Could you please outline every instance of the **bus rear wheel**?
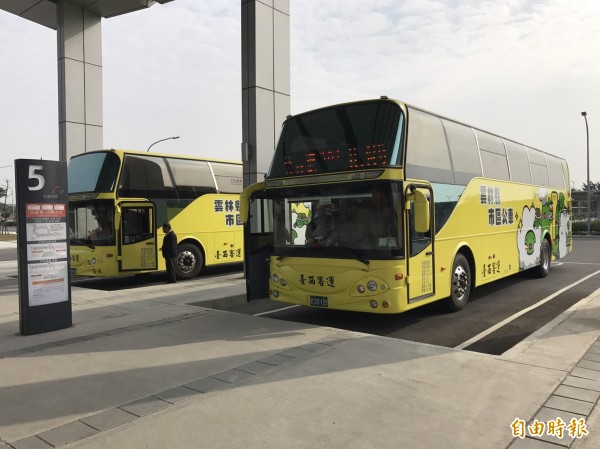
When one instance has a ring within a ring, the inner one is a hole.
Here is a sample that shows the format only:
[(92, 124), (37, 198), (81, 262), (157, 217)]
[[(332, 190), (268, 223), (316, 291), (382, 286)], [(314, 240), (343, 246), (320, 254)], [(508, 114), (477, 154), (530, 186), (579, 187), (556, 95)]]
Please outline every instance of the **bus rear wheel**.
[(455, 258), (451, 275), (451, 293), (448, 299), (447, 304), (450, 311), (455, 312), (463, 309), (468, 301), (471, 290), (471, 284), (472, 282), (470, 266), (467, 260), (463, 254), (459, 253)]
[(203, 265), (203, 258), (200, 250), (194, 245), (187, 243), (185, 243), (178, 246), (176, 261), (176, 273), (178, 278), (183, 279), (190, 279), (197, 276)]

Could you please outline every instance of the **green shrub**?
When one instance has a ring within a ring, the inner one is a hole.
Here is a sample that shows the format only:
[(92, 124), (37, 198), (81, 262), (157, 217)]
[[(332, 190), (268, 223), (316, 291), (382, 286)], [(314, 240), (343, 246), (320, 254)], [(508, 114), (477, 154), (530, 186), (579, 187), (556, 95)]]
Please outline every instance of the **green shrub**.
[[(572, 231), (573, 235), (578, 235), (587, 234), (587, 221), (572, 222)], [(590, 230), (592, 234), (600, 234), (600, 221), (591, 221), (590, 226)]]

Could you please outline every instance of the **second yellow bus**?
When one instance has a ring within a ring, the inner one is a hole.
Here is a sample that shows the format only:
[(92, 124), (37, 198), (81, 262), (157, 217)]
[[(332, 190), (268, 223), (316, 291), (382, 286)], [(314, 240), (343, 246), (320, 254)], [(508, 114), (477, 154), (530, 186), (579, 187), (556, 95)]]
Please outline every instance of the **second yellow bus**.
[(243, 261), (243, 235), (239, 212), (239, 194), (242, 190), (242, 163), (164, 154), (119, 150), (84, 152), (72, 158), (68, 164), (69, 188), (69, 207), (71, 270), (73, 275), (103, 277), (145, 273), (165, 269), (165, 263), (160, 254), (163, 236), (161, 225), (169, 220), (178, 237), (177, 276), (182, 279), (193, 278), (206, 266)]

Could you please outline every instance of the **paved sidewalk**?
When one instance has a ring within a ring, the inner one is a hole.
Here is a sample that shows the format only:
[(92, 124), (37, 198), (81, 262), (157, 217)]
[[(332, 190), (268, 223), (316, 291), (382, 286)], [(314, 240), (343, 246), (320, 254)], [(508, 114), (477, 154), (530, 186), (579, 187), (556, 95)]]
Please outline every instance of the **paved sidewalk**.
[[(500, 357), (267, 318), (211, 309), (244, 301), (244, 279), (238, 273), (193, 285), (183, 283), (114, 292), (73, 288), (73, 328), (26, 337), (18, 335), (19, 316), (14, 264), (0, 263), (0, 283), (14, 283), (0, 295), (0, 449), (91, 448), (245, 448), (249, 449), (314, 448), (427, 448), (494, 449), (575, 447), (583, 449), (600, 448), (600, 413), (597, 405), (600, 388), (600, 291), (589, 297)], [(566, 434), (561, 439), (545, 433), (534, 438), (526, 428), (524, 438), (513, 438), (510, 423), (555, 422), (560, 417), (567, 425), (573, 418), (584, 419), (589, 435), (575, 441)]]

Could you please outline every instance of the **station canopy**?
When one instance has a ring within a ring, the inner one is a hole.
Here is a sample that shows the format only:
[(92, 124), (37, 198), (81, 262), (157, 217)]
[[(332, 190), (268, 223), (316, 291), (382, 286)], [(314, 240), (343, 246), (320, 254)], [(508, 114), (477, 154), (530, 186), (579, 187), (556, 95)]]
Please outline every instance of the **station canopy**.
[[(31, 21), (55, 30), (57, 29), (57, 20), (56, 1), (48, 0), (0, 0), (0, 9), (19, 16)], [(173, 0), (68, 0), (68, 3), (78, 6), (95, 14), (104, 18), (108, 18), (132, 12), (150, 7), (156, 3), (163, 4)]]

